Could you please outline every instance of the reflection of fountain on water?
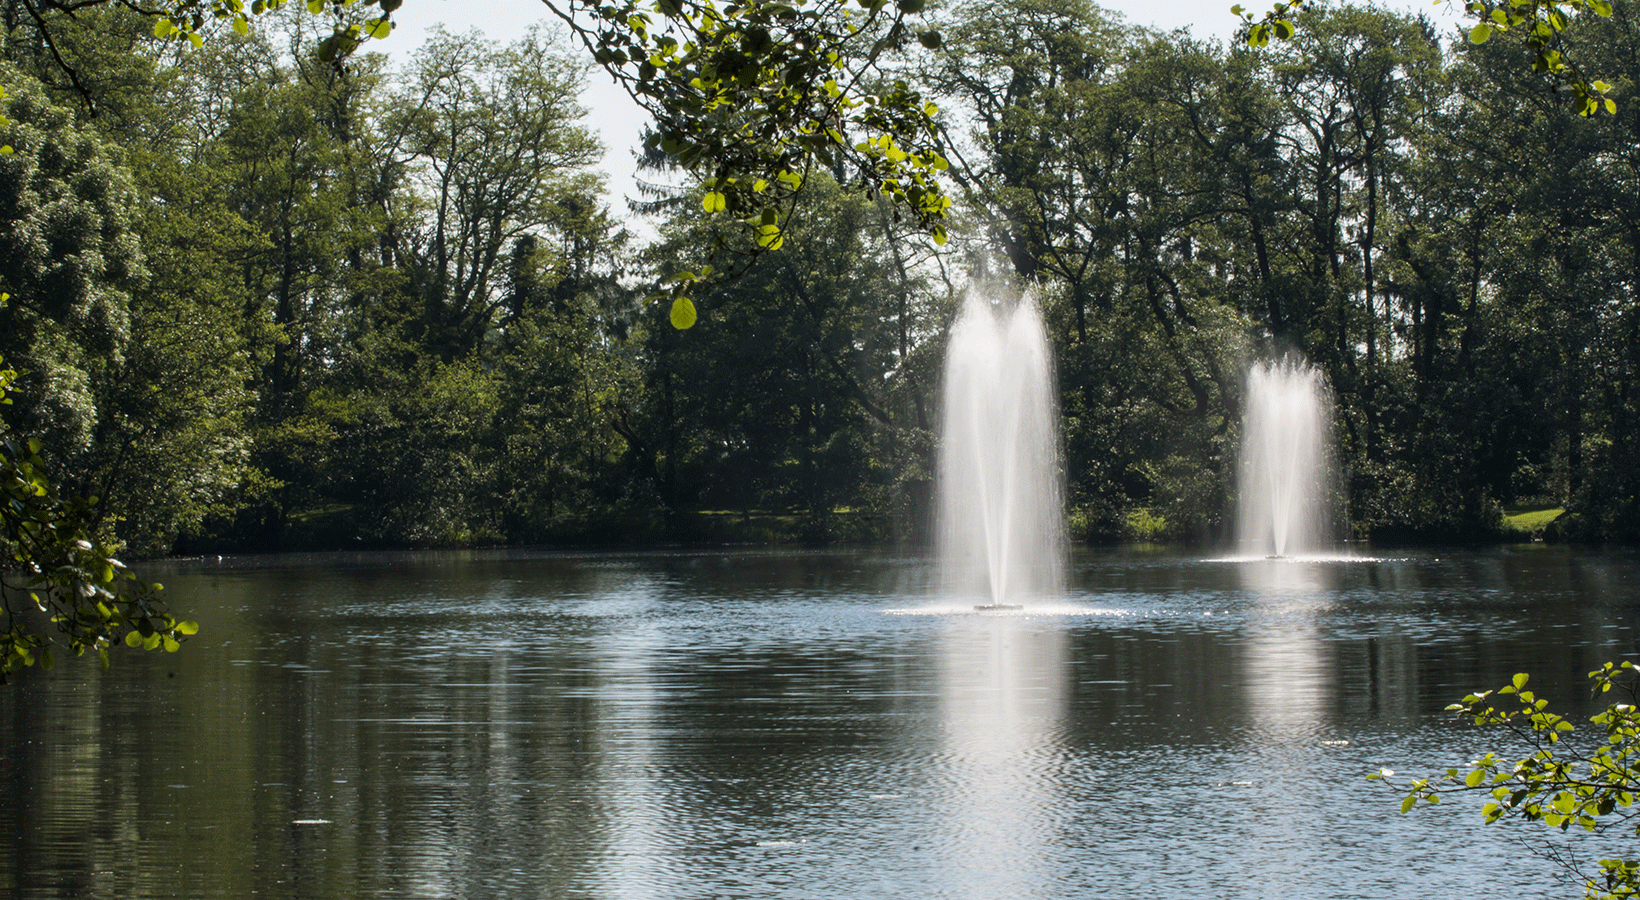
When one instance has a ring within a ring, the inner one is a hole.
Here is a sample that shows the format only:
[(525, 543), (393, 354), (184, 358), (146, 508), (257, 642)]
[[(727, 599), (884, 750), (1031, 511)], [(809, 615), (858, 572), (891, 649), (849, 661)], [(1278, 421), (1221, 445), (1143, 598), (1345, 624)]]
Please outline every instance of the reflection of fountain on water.
[(924, 895), (957, 898), (1043, 898), (1064, 896), (1047, 861), (1061, 845), (1075, 806), (1056, 762), (1071, 752), (1063, 743), (1070, 696), (1067, 681), (1068, 635), (1050, 619), (1033, 616), (967, 617), (948, 618), (940, 640), (939, 732), (944, 742), (935, 764), (934, 777), (951, 788), (941, 792), (940, 826), (928, 839), (939, 860), (934, 869), (941, 881)]
[(1051, 359), (1041, 315), (1030, 295), (1013, 302), (999, 301), (978, 289), (970, 291), (951, 334), (947, 355), (942, 406), (943, 423), (937, 486), (939, 573), (947, 596), (978, 596), (987, 601), (979, 609), (1012, 609), (1027, 597), (1057, 597), (1062, 589), (1064, 550), (1062, 496)]
[(1330, 428), (1331, 397), (1324, 374), (1293, 355), (1254, 367), (1248, 374), (1238, 487), (1239, 503), (1237, 526), (1238, 551), (1249, 555), (1281, 557), (1314, 555), (1329, 548), (1333, 542), (1330, 488), (1332, 479)]

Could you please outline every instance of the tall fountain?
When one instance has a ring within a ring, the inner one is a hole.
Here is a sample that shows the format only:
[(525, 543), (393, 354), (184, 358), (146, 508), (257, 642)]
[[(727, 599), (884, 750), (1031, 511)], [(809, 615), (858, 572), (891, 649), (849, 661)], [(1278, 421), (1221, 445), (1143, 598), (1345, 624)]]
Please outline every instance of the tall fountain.
[(978, 609), (1017, 608), (1030, 597), (1055, 597), (1062, 591), (1065, 550), (1061, 471), (1052, 362), (1044, 325), (1033, 296), (1004, 300), (985, 290), (971, 289), (951, 333), (944, 375), (941, 440), (936, 485), (938, 560), (945, 597), (979, 597)]
[(1277, 557), (1312, 555), (1330, 549), (1333, 542), (1333, 471), (1331, 447), (1331, 393), (1323, 373), (1295, 355), (1253, 366), (1247, 379), (1238, 489), (1237, 549), (1251, 555)]

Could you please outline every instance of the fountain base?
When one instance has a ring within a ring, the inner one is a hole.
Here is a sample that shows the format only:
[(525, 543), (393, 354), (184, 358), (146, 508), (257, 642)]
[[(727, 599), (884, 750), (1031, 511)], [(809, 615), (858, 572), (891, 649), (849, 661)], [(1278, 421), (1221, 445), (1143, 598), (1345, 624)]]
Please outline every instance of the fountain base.
[(1000, 611), (1015, 611), (1022, 610), (1023, 606), (1019, 605), (1001, 604), (992, 604), (988, 605), (976, 605), (974, 609), (981, 612)]

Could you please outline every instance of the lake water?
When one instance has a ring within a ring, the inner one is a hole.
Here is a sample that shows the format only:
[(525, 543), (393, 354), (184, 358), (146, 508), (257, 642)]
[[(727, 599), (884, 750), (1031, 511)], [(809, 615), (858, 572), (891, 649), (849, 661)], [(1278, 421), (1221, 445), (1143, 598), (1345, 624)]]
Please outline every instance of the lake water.
[(1637, 650), (1637, 557), (1546, 548), (1395, 554), (1339, 562), (1231, 561), (1132, 550), (1075, 554), (1066, 597), (1013, 614), (975, 614), (966, 603), (934, 598), (926, 559), (873, 553), (802, 553), (569, 555), (505, 552), (247, 558), (176, 563), (148, 570), (203, 631), (175, 655), (118, 652), (108, 674), (86, 659), (62, 661), (52, 673), (24, 672), (0, 690), (0, 898), (986, 898), (1382, 898), (1579, 896), (1519, 842), (1548, 830), (1480, 825), (1476, 802), (1399, 815), (1398, 796), (1362, 776), (1383, 766), (1424, 775), (1503, 739), (1453, 721), (1441, 709), (1470, 690), (1498, 687), (1520, 670), (1568, 713), (1592, 709), (1584, 673)]

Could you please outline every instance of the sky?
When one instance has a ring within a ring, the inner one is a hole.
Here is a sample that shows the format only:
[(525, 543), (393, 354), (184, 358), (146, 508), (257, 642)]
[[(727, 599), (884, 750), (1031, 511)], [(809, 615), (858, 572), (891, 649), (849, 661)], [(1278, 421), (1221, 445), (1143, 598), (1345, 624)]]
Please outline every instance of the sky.
[[(555, 22), (547, 8), (536, 0), (406, 0), (395, 14), (396, 28), (393, 36), (371, 47), (397, 60), (413, 52), (430, 28), (439, 23), (456, 35), (476, 29), (492, 40), (508, 42), (535, 22)], [(634, 151), (639, 142), (645, 118), (602, 70), (592, 69), (583, 102), (590, 112), (588, 124), (598, 131), (606, 148), (603, 169), (609, 177), (609, 203), (618, 215), (626, 215), (625, 199), (636, 194)], [(1229, 10), (1237, 0), (1099, 0), (1099, 6), (1122, 13), (1132, 24), (1147, 25), (1166, 31), (1187, 27), (1194, 36), (1228, 40), (1240, 22)], [(1461, 3), (1439, 0), (1384, 0), (1383, 7), (1427, 12), (1440, 23), (1455, 23), (1460, 17)], [(1273, 0), (1238, 0), (1247, 8), (1262, 13)]]

